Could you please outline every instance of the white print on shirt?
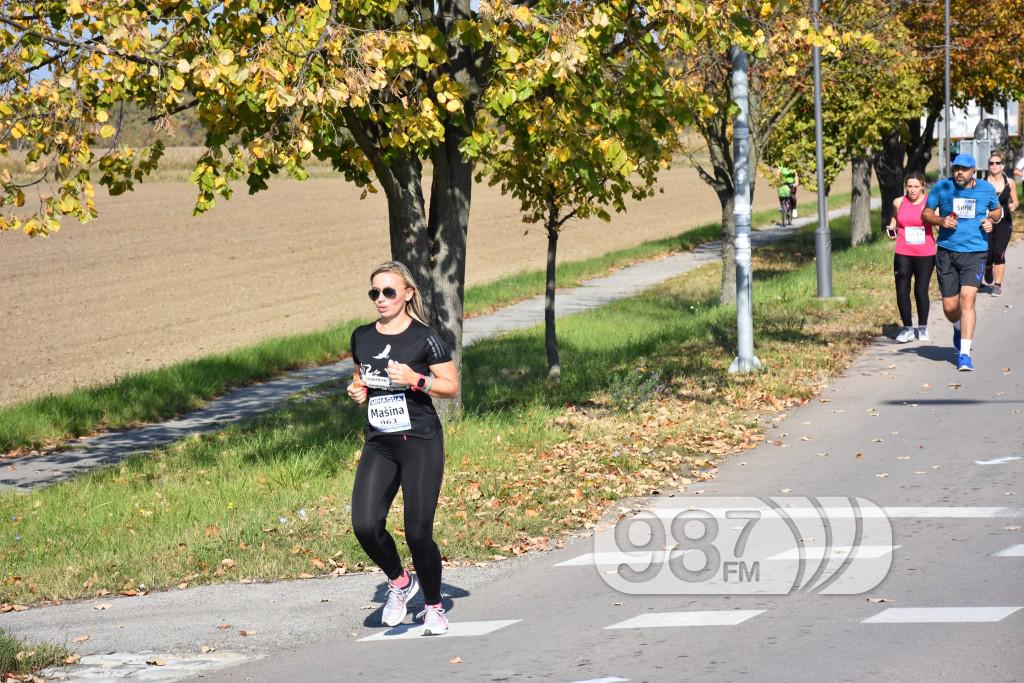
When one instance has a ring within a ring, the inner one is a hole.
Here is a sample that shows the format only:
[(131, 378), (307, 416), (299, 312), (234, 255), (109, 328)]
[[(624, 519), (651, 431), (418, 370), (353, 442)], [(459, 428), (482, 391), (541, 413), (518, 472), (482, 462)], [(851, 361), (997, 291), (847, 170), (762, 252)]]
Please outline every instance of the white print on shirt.
[(373, 358), (378, 360), (388, 358), (391, 350), (391, 345), (387, 344), (385, 348), (378, 354), (373, 356)]
[(388, 375), (384, 372), (378, 370), (374, 370), (370, 364), (360, 363), (360, 376), (363, 383), (370, 388), (388, 391), (403, 391), (408, 389), (409, 385), (393, 383)]
[(923, 226), (908, 226), (904, 228), (904, 233), (905, 243), (909, 245), (921, 245), (925, 243), (925, 230)]
[(976, 217), (976, 199), (970, 198), (953, 198), (952, 203), (954, 213), (960, 218), (972, 219)]
[(369, 398), (368, 413), (368, 421), (376, 429), (383, 432), (392, 432), (403, 431), (411, 429), (411, 422), (405, 394), (386, 394)]

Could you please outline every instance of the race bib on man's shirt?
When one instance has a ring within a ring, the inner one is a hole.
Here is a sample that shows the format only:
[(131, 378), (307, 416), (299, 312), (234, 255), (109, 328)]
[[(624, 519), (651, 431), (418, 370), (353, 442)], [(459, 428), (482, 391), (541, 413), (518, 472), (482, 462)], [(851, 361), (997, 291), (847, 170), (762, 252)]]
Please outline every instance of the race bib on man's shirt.
[(953, 211), (957, 216), (959, 218), (963, 218), (972, 219), (976, 217), (976, 200), (972, 198), (954, 198), (952, 201)]
[(922, 226), (908, 226), (904, 228), (904, 239), (906, 244), (911, 245), (921, 245), (925, 243), (925, 228)]
[(411, 429), (411, 422), (405, 394), (386, 394), (370, 397), (368, 403), (368, 422), (376, 429), (382, 432), (397, 432)]

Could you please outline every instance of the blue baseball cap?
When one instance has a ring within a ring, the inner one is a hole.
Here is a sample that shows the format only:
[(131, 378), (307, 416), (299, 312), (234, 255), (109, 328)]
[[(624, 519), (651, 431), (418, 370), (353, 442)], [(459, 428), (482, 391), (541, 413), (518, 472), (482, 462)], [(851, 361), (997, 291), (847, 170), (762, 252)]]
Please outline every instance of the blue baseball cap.
[(952, 160), (952, 166), (956, 167), (957, 166), (965, 168), (976, 168), (976, 161), (972, 155), (964, 153), (960, 153)]

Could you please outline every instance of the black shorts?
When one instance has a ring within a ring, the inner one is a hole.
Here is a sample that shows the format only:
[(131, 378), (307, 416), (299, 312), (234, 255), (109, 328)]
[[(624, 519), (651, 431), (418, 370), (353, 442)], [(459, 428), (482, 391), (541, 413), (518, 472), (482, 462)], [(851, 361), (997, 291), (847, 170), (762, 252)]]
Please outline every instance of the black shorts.
[(984, 274), (987, 252), (954, 252), (939, 247), (936, 254), (936, 269), (939, 288), (941, 296), (945, 298), (959, 295), (962, 287), (980, 288)]

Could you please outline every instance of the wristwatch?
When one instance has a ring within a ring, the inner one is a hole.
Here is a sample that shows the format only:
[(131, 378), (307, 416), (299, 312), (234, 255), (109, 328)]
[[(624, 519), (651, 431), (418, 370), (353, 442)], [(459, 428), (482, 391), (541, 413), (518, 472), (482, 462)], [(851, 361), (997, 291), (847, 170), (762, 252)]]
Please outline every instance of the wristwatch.
[(415, 385), (418, 390), (424, 390), (426, 386), (426, 376), (420, 375)]

